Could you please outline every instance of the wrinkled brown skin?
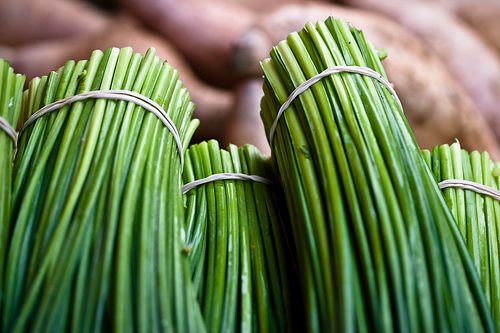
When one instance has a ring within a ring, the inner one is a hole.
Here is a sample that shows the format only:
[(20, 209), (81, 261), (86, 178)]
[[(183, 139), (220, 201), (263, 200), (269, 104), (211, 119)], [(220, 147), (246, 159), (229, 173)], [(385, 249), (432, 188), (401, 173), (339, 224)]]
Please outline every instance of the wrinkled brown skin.
[(137, 52), (143, 53), (150, 47), (155, 47), (159, 57), (166, 60), (179, 71), (180, 78), (187, 88), (196, 107), (194, 116), (200, 119), (201, 125), (196, 134), (198, 138), (218, 138), (224, 133), (229, 111), (233, 105), (233, 98), (232, 93), (208, 86), (197, 79), (183, 59), (173, 47), (154, 34), (142, 30), (126, 20), (122, 20), (114, 22), (100, 33), (83, 37), (57, 40), (31, 44), (16, 48), (0, 47), (0, 56), (8, 60), (17, 72), (26, 74), (28, 79), (45, 74), (60, 67), (69, 59), (79, 60), (87, 58), (94, 49), (105, 49), (109, 47), (123, 47), (130, 46)]
[(263, 154), (270, 155), (270, 148), (266, 136), (264, 125), (260, 117), (260, 101), (263, 95), (262, 85), (264, 81), (260, 78), (256, 78), (245, 81), (238, 85), (235, 92), (236, 96), (234, 111), (231, 113), (228, 121), (229, 125), (227, 128), (226, 137), (230, 139), (231, 143), (241, 146), (245, 144), (250, 143), (258, 148)]
[(456, 6), (455, 9), (458, 16), (462, 19), (471, 27), (486, 41), (493, 47), (496, 49), (498, 55), (500, 56), (500, 1), (498, 2), (486, 2), (465, 4)]
[(87, 4), (82, 1), (64, 0), (0, 0), (0, 44), (11, 45), (18, 45), (31, 42), (38, 42), (42, 40), (84, 35), (102, 30), (107, 24), (109, 19), (107, 15)]
[(364, 31), (366, 38), (377, 47), (382, 47), (388, 51), (388, 58), (383, 61), (389, 79), (394, 85), (419, 144), (423, 147), (431, 147), (436, 144), (449, 143), (458, 138), (463, 146), (469, 149), (487, 150), (496, 157), (500, 157), (499, 145), (493, 133), (486, 123), (482, 115), (463, 89), (450, 75), (440, 59), (415, 36), (396, 23), (379, 15), (332, 5), (320, 4), (284, 6), (264, 16), (246, 33), (242, 35), (235, 48), (234, 60), (238, 70), (247, 75), (263, 75), (260, 67), (256, 64), (258, 60), (268, 56), (271, 47), (287, 36), (289, 32), (299, 30), (309, 21), (313, 22), (326, 19), (329, 15), (345, 19)]
[(494, 49), (485, 42), (471, 29), (454, 14), (444, 7), (432, 2), (423, 1), (377, 0), (344, 0), (345, 3), (365, 9), (376, 11), (394, 19), (424, 40), (443, 61), (451, 73), (464, 88), (471, 97), (495, 132), (498, 139), (500, 139), (500, 60)]
[(232, 45), (235, 39), (246, 30), (256, 20), (256, 14), (246, 7), (235, 2), (219, 0), (120, 0), (124, 5), (145, 24), (161, 34), (178, 49), (182, 52), (198, 75), (208, 82), (221, 86), (228, 87), (232, 86), (238, 79), (233, 72), (230, 61)]

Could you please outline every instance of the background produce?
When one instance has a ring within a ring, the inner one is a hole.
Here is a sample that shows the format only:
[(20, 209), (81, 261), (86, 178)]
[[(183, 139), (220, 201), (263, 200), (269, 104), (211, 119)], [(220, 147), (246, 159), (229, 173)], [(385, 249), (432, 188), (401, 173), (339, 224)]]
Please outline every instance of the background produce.
[(258, 90), (262, 74), (258, 61), (262, 60), (271, 46), (291, 30), (298, 30), (308, 20), (317, 21), (332, 15), (346, 18), (363, 29), (376, 48), (384, 48), (388, 55), (383, 63), (403, 103), (406, 114), (420, 144), (428, 148), (438, 144), (451, 143), (456, 137), (466, 149), (488, 150), (496, 160), (500, 157), (499, 141), (500, 129), (500, 70), (498, 0), (434, 0), (422, 1), (402, 0), (394, 1), (355, 0), (331, 1), (291, 0), (268, 1), (258, 0), (46, 0), (5, 0), (0, 2), (0, 56), (9, 59), (18, 72), (27, 73), (28, 79), (61, 66), (67, 58), (83, 59), (91, 49), (130, 45), (142, 53), (150, 45), (177, 68), (196, 105), (195, 116), (202, 120), (196, 140), (216, 138), (222, 143), (253, 143), (265, 152), (269, 150), (258, 114), (261, 94)]
[(493, 47), (472, 30), (455, 15), (443, 7), (427, 1), (409, 0), (405, 1), (403, 6), (400, 0), (343, 0), (344, 3), (352, 5), (382, 13), (390, 17), (417, 35), (439, 56), (443, 59), (449, 70), (461, 83), (467, 92), (474, 100), (495, 132), (500, 139), (500, 121), (498, 110), (500, 103), (500, 60)]

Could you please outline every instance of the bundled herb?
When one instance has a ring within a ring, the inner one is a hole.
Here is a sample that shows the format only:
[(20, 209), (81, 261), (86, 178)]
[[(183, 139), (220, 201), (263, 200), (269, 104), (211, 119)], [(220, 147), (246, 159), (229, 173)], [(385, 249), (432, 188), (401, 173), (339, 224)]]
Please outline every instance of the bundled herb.
[(460, 180), (464, 180), (483, 185), (496, 190), (500, 190), (500, 164), (492, 162), (487, 152), (480, 153), (476, 151), (469, 153), (461, 148), (458, 142), (451, 145), (444, 145), (433, 147), (432, 152), (424, 149), (423, 154), (436, 179), (443, 187), (442, 191), (446, 202), (452, 213), (461, 235), (465, 242), (469, 253), (479, 274), (482, 285), (496, 326), (496, 330), (500, 332), (500, 202), (489, 196), (461, 187)]
[[(181, 252), (184, 215), (181, 187), (181, 152), (176, 145), (173, 134), (157, 116), (133, 102), (98, 98), (78, 101), (46, 114), (24, 128), (21, 134), (14, 169), (12, 236), (9, 243), (4, 290), (6, 294), (2, 330), (6, 332), (39, 331), (61, 332), (66, 331), (168, 332), (204, 331), (204, 325), (191, 283), (188, 262)], [(131, 48), (117, 49), (93, 52), (88, 60), (67, 62), (65, 66), (47, 76), (33, 79), (23, 97), (22, 123), (44, 106), (67, 97), (95, 90), (124, 90), (137, 92), (159, 104), (166, 112), (175, 125), (183, 142), (187, 145), (194, 126), (190, 121), (194, 107), (175, 70), (156, 56), (152, 49), (143, 56), (133, 52)]]
[(6, 251), (11, 212), (11, 188), (12, 184), (11, 179), (13, 154), (16, 143), (15, 133), (11, 133), (16, 127), (20, 112), (22, 93), (25, 77), (19, 74), (15, 74), (13, 70), (6, 61), (0, 58), (0, 115), (2, 124), (0, 124), (0, 314), (3, 304), (4, 293), (3, 285), (3, 281)]
[[(298, 256), (298, 266), (307, 319), (307, 326), (310, 331), (364, 332), (369, 331), (390, 332), (493, 331), (493, 324), (477, 273), (450, 212), (422, 156), (398, 102), (388, 89), (370, 76), (347, 72), (333, 74), (321, 80), (300, 94), (279, 120), (271, 147), (284, 189)], [(261, 113), (266, 129), (270, 130), (280, 108), (295, 88), (327, 68), (344, 65), (367, 67), (385, 76), (378, 54), (365, 39), (362, 32), (332, 18), (314, 25), (309, 23), (303, 30), (293, 33), (271, 50), (270, 58), (262, 62), (265, 78)]]
[[(283, 332), (292, 330), (294, 321), (291, 311), (293, 305), (290, 288), (293, 278), (289, 263), (290, 255), (286, 239), (282, 216), (275, 187), (258, 181), (248, 180), (226, 180), (209, 182), (187, 190), (186, 197), (186, 217), (187, 249), (191, 264), (193, 279), (208, 330), (212, 332)], [(217, 141), (212, 140), (191, 146), (187, 154), (183, 180), (186, 184), (196, 180), (223, 173), (255, 175), (272, 179), (272, 174), (269, 169), (269, 160), (264, 158), (255, 147), (247, 145), (242, 148), (230, 145), (227, 151), (219, 148)]]

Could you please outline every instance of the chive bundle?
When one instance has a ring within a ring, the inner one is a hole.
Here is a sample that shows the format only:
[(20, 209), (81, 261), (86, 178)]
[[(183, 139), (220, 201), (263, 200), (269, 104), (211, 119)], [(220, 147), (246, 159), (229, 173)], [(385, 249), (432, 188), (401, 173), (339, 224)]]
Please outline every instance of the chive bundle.
[[(9, 243), (4, 289), (3, 332), (38, 331), (111, 331), (124, 332), (177, 331), (204, 331), (204, 325), (191, 281), (187, 258), (182, 255), (182, 232), (184, 217), (179, 156), (172, 134), (156, 116), (131, 102), (102, 99), (87, 99), (63, 107), (40, 118), (21, 133), (14, 168), (12, 235)], [(103, 52), (95, 50), (88, 60), (67, 62), (65, 66), (47, 76), (33, 79), (23, 97), (22, 122), (43, 106), (66, 97), (94, 90), (127, 90), (137, 92), (159, 104), (175, 124), (183, 142), (187, 145), (195, 126), (190, 120), (194, 107), (175, 70), (156, 56), (153, 48), (143, 56), (133, 52), (131, 48), (111, 48)]]
[[(0, 129), (0, 314), (3, 304), (3, 282), (4, 266), (10, 221), (11, 209), (11, 185), (13, 155), (15, 143), (4, 131)], [(6, 61), (0, 58), (0, 116), (15, 130), (20, 112), (22, 91), (25, 79), (22, 75), (16, 74)]]
[[(452, 213), (461, 235), (465, 242), (469, 253), (479, 274), (482, 285), (496, 326), (496, 330), (500, 332), (500, 202), (488, 196), (459, 188), (449, 187), (442, 190), (446, 202)], [(443, 145), (434, 147), (431, 151), (423, 150), (424, 157), (432, 171), (437, 182), (448, 180), (468, 180), (498, 190), (500, 189), (500, 164), (492, 162), (487, 152), (480, 153), (476, 151), (469, 153), (461, 148), (459, 142), (451, 145)]]
[[(249, 332), (253, 331), (266, 332), (280, 332), (289, 331), (292, 327), (291, 309), (292, 305), (290, 283), (289, 249), (286, 245), (283, 227), (283, 216), (279, 209), (275, 188), (269, 185), (249, 180), (219, 180), (194, 187), (186, 193), (186, 217), (185, 228), (193, 279), (208, 331), (213, 332)], [(255, 147), (247, 145), (241, 148), (230, 145), (227, 151), (219, 148), (217, 141), (212, 140), (191, 146), (187, 154), (183, 177), (185, 183), (220, 173), (239, 173), (271, 177), (268, 160), (264, 159)]]
[[(292, 103), (279, 122), (271, 148), (284, 189), (298, 256), (298, 266), (307, 319), (307, 328), (311, 331), (378, 331), (382, 332), (399, 331), (493, 331), (493, 325), (476, 271), (451, 214), (422, 156), (400, 107), (388, 90), (372, 78), (352, 73), (341, 73), (326, 77), (305, 91)], [(303, 30), (293, 33), (271, 50), (270, 58), (262, 62), (265, 78), (261, 112), (265, 127), (269, 130), (281, 106), (298, 85), (329, 67), (346, 65), (368, 67), (386, 77), (379, 58), (373, 47), (365, 41), (362, 32), (332, 18), (314, 25), (309, 22)]]

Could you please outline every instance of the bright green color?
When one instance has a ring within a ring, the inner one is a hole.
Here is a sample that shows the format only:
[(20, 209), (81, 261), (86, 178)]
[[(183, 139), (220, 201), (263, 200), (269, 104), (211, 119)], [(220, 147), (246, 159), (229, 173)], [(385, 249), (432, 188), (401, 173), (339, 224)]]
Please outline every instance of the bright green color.
[[(374, 79), (357, 74), (341, 73), (325, 78), (300, 95), (280, 120), (271, 148), (284, 189), (298, 256), (298, 269), (309, 331), (366, 332), (470, 332), (493, 331), (492, 321), (478, 275), (450, 212), (422, 156), (401, 109), (393, 96)], [(340, 65), (368, 66), (386, 77), (376, 50), (365, 40), (362, 32), (332, 18), (314, 25), (309, 22), (303, 30), (292, 33), (271, 50), (270, 58), (262, 62), (265, 79), (261, 115), (268, 131), (280, 107), (298, 85), (329, 67)]]
[[(296, 322), (292, 315), (292, 307), (296, 305), (292, 289), (293, 277), (290, 262), (290, 248), (287, 244), (285, 226), (286, 220), (280, 211), (278, 196), (279, 187), (246, 180), (220, 180), (195, 187), (186, 194), (186, 216), (187, 248), (192, 267), (192, 274), (207, 327), (210, 332), (285, 332), (291, 330)], [(191, 146), (186, 156), (186, 164), (183, 178), (186, 183), (218, 173), (241, 173), (261, 176), (272, 179), (269, 160), (264, 158), (255, 147), (247, 145), (241, 148), (231, 145), (226, 150), (220, 149), (217, 141), (212, 140)]]
[[(53, 332), (75, 331), (158, 332), (204, 332), (204, 325), (191, 283), (188, 261), (181, 253), (184, 216), (179, 155), (171, 133), (155, 116), (132, 103), (100, 99), (78, 102), (40, 118), (21, 135), (14, 169), (12, 235), (9, 245), (4, 288), (6, 292), (2, 332), (40, 331)], [(23, 101), (22, 122), (43, 106), (66, 97), (91, 90), (122, 89), (136, 91), (160, 104), (174, 122), (186, 145), (192, 132), (190, 121), (194, 107), (175, 70), (149, 50), (144, 56), (133, 52), (131, 48), (94, 51), (89, 59), (77, 62), (71, 61), (57, 71), (31, 81)]]
[[(12, 197), (11, 193), (12, 183), (12, 163), (15, 144), (9, 136), (0, 129), (0, 313), (3, 306), (4, 293), (3, 282), (6, 252), (6, 248), (10, 226), (10, 220), (12, 205)], [(0, 116), (4, 118), (15, 130), (20, 113), (23, 86), (25, 81), (25, 77), (19, 74), (15, 74), (13, 70), (7, 62), (0, 58)]]
[[(479, 275), (490, 308), (497, 332), (500, 332), (500, 201), (473, 191), (459, 188), (447, 188), (442, 190), (446, 202), (452, 213)], [(458, 142), (451, 145), (443, 145), (434, 147), (431, 151), (423, 150), (424, 156), (428, 156), (426, 160), (434, 175), (437, 182), (452, 179), (462, 179), (485, 185), (498, 190), (500, 189), (500, 163), (492, 162), (487, 152), (480, 153), (476, 151), (470, 153), (462, 149)]]

